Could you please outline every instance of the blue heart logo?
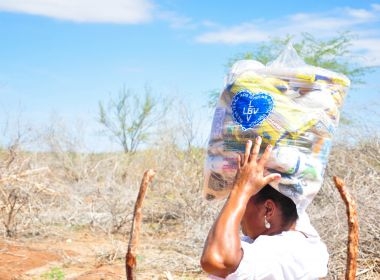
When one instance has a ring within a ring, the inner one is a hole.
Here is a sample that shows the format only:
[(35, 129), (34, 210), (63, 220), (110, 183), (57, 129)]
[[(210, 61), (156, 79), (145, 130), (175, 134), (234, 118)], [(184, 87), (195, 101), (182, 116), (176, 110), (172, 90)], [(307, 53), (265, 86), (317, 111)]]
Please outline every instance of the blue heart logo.
[(233, 98), (231, 103), (232, 113), (233, 120), (239, 124), (240, 124), (243, 130), (246, 130), (255, 126), (259, 124), (266, 119), (273, 109), (273, 98), (269, 94), (261, 92), (254, 94), (247, 90), (242, 90), (237, 93)]

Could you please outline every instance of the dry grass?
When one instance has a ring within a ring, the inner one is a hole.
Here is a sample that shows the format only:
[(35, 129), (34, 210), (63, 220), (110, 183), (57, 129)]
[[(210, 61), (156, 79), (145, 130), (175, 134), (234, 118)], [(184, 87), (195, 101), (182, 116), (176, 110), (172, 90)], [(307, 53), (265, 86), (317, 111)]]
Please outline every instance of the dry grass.
[[(4, 237), (37, 239), (43, 237), (64, 235), (64, 232), (86, 228), (102, 236), (108, 236), (109, 242), (117, 244), (107, 251), (99, 253), (99, 261), (108, 263), (122, 260), (126, 247), (121, 249), (117, 239), (127, 241), (132, 217), (133, 205), (143, 173), (147, 168), (154, 168), (157, 173), (144, 201), (141, 243), (138, 249), (138, 260), (137, 273), (140, 279), (166, 279), (171, 275), (176, 279), (205, 279), (198, 262), (206, 234), (223, 202), (206, 202), (201, 198), (204, 152), (197, 149), (182, 152), (170, 143), (162, 143), (157, 149), (147, 150), (134, 155), (114, 154), (91, 155), (87, 154), (57, 152), (53, 153), (26, 153), (15, 150), (5, 150), (1, 152), (0, 177), (1, 190), (0, 209), (1, 232)], [(380, 139), (375, 137), (354, 146), (340, 144), (333, 147), (325, 177), (324, 186), (309, 209), (311, 220), (327, 244), (331, 256), (328, 279), (342, 279), (345, 271), (347, 230), (345, 207), (333, 185), (332, 176), (337, 175), (342, 178), (356, 199), (359, 207), (360, 229), (360, 251), (358, 279), (380, 279), (380, 228), (377, 219), (380, 212), (380, 193), (378, 185), (380, 177)]]
[(350, 191), (355, 198), (358, 207), (359, 223), (359, 239), (360, 243), (358, 265), (358, 279), (378, 279), (380, 276), (380, 226), (378, 222), (378, 216), (380, 212), (380, 192), (378, 187), (378, 183), (380, 179), (380, 152), (379, 148), (380, 140), (377, 136), (374, 138), (361, 142), (354, 146), (346, 146), (341, 143), (332, 149), (323, 187), (309, 210), (311, 218), (322, 237), (326, 241), (330, 254), (330, 268), (329, 279), (342, 279), (345, 271), (347, 232), (347, 221), (345, 207), (341, 200), (332, 180), (332, 176), (336, 175), (343, 178)]

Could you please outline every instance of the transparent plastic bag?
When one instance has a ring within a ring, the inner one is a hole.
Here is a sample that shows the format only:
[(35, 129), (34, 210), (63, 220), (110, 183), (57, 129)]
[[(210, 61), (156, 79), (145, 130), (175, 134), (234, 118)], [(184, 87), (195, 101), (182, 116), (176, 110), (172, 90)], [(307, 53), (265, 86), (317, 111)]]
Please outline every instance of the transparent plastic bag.
[(299, 57), (290, 43), (277, 59), (265, 65), (253, 60), (242, 60), (235, 63), (226, 78), (225, 86), (220, 95), (214, 114), (207, 150), (204, 172), (205, 177), (203, 191), (205, 199), (209, 200), (225, 198), (230, 193), (237, 168), (237, 156), (244, 151), (246, 141), (259, 135), (263, 138), (262, 151), (270, 142), (274, 147), (266, 168), (266, 172), (279, 172), (282, 176), (280, 182), (271, 186), (292, 199), (296, 203), (299, 214), (303, 212), (319, 190), (322, 184), (322, 180), (328, 157), (330, 151), (331, 141), (339, 122), (340, 110), (350, 85), (349, 79), (344, 75), (325, 69), (308, 65)]

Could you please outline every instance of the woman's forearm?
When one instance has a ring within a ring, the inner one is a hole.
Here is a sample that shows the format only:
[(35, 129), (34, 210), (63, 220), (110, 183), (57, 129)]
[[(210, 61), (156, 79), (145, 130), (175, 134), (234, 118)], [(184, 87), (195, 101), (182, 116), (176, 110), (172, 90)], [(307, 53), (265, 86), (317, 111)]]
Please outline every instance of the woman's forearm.
[(267, 184), (272, 181), (280, 178), (280, 174), (270, 174), (264, 177), (264, 167), (271, 151), (271, 146), (268, 145), (259, 160), (258, 158), (261, 142), (261, 137), (257, 137), (254, 146), (251, 140), (247, 141), (244, 155), (239, 155), (238, 168), (233, 187), (227, 200), (213, 226), (209, 232), (201, 259), (202, 268), (207, 272), (217, 276), (224, 277), (236, 270), (240, 263), (243, 254), (239, 235), (240, 229), (240, 224), (244, 215), (248, 201), (254, 195)]
[(231, 192), (226, 202), (208, 235), (201, 260), (202, 267), (205, 271), (214, 275), (224, 277), (236, 270), (240, 262), (243, 253), (241, 249), (240, 234), (240, 223), (244, 214), (247, 203), (250, 197), (249, 195), (242, 194), (238, 189), (234, 188)]

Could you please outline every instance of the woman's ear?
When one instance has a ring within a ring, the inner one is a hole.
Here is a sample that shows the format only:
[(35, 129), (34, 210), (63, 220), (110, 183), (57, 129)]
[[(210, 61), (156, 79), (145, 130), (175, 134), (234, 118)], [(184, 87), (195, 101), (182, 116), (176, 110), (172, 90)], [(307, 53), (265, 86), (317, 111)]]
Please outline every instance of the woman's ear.
[(268, 199), (264, 202), (265, 214), (269, 219), (272, 215), (273, 215), (276, 209), (276, 205), (273, 200), (269, 199)]

